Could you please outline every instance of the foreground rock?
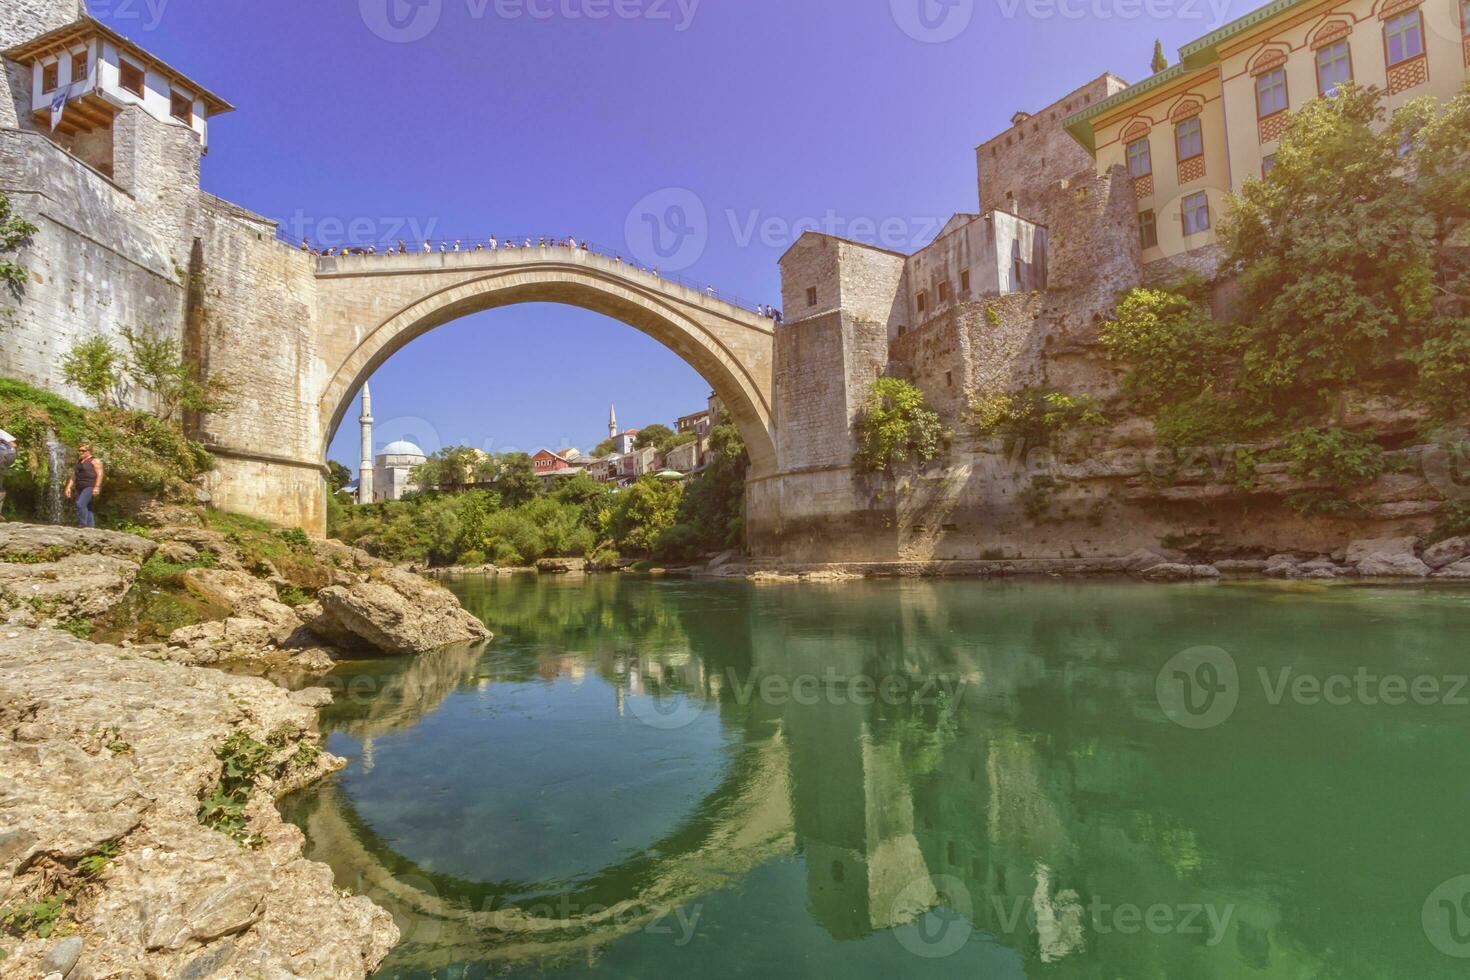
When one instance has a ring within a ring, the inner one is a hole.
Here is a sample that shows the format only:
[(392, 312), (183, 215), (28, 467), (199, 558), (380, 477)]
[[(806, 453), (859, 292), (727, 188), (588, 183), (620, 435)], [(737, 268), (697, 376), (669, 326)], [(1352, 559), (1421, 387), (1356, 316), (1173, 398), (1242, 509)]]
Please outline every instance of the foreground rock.
[(1417, 556), (1418, 539), (1410, 537), (1356, 540), (1347, 547), (1346, 562), (1356, 567), (1357, 573), (1364, 577), (1425, 578), (1431, 574), (1432, 569)]
[(70, 554), (56, 561), (33, 563), (0, 563), (0, 612), (6, 613), (8, 619), (20, 625), (37, 626), (103, 614), (123, 599), (136, 579), (139, 566), (131, 560), (98, 553)]
[[(399, 937), (390, 917), (366, 898), (338, 894), (329, 868), (303, 859), (301, 833), (278, 816), (273, 799), (340, 766), (341, 761), (318, 750), (315, 709), (325, 691), (290, 693), (262, 680), (135, 658), (126, 650), (81, 642), (58, 632), (9, 628), (0, 635), (0, 904), (15, 907), (65, 896), (61, 926), (51, 938), (0, 936), (4, 976), (41, 977), (53, 971), (75, 977), (362, 977), (374, 970)], [(248, 846), (200, 822), (200, 801), (220, 784), (222, 764), (216, 752), (239, 732), (269, 748), (244, 810), (243, 830), (258, 846)]]
[(391, 568), (376, 568), (362, 582), (349, 586), (334, 586), (321, 590), (315, 603), (298, 611), (309, 630), (328, 642), (348, 650), (368, 648), (394, 655), (422, 653), (450, 645), (488, 640), (492, 635), (478, 619), (465, 610), (451, 592), (414, 574)]
[(16, 523), (0, 523), (0, 561), (11, 563), (54, 561), (64, 556), (80, 554), (99, 554), (125, 559), (137, 565), (147, 560), (158, 547), (154, 542), (138, 536), (111, 531)]
[(582, 573), (587, 571), (588, 563), (584, 558), (544, 558), (537, 561), (535, 566), (538, 573), (545, 575), (558, 575)]

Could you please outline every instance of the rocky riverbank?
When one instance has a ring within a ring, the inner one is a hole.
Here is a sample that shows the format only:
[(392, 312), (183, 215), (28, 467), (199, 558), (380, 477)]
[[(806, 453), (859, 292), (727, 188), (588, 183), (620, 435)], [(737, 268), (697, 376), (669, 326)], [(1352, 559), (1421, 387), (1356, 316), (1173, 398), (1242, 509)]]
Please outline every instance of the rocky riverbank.
[(319, 689), (290, 693), (264, 680), (147, 659), (132, 651), (83, 641), (52, 630), (9, 627), (0, 632), (0, 911), (0, 975), (19, 977), (363, 977), (377, 966), (399, 937), (390, 916), (367, 899), (338, 892), (329, 869), (302, 858), (302, 835), (275, 810), (274, 799), (342, 766), (342, 761), (320, 750), (315, 709), (331, 696)]
[[(141, 535), (11, 523), (0, 525), (0, 622), (36, 628), (57, 627), (79, 636), (113, 639), (147, 657), (191, 664), (250, 664), (320, 673), (344, 656), (363, 653), (414, 654), (451, 644), (487, 640), (491, 634), (443, 588), (339, 543), (328, 541), (272, 542), (275, 560), (220, 531), (200, 526), (166, 526)], [(182, 610), (177, 626), (157, 627), (167, 617), (153, 608), (165, 601)]]
[(743, 578), (758, 582), (831, 581), (865, 578), (927, 578), (950, 577), (999, 578), (1074, 578), (1127, 577), (1154, 582), (1211, 581), (1225, 579), (1257, 579), (1325, 581), (1470, 581), (1470, 537), (1453, 537), (1430, 543), (1415, 536), (1354, 540), (1346, 548), (1331, 554), (1284, 553), (1255, 557), (1216, 558), (1166, 549), (1141, 549), (1122, 557), (896, 561), (807, 564), (774, 562), (749, 563), (733, 561), (667, 572), (724, 578)]
[[(303, 859), (301, 832), (282, 821), (273, 801), (341, 767), (319, 744), (316, 709), (332, 699), (324, 688), (290, 692), (265, 680), (211, 669), (204, 665), (290, 668), (300, 673), (325, 672), (344, 656), (418, 653), (491, 636), (446, 589), (337, 543), (308, 541), (297, 532), (211, 524), (206, 516), (136, 534), (0, 523), (0, 974), (6, 977), (364, 977), (377, 967), (399, 936), (390, 916), (367, 899), (338, 892), (329, 868)], [(106, 633), (119, 634), (118, 643), (90, 642)]]

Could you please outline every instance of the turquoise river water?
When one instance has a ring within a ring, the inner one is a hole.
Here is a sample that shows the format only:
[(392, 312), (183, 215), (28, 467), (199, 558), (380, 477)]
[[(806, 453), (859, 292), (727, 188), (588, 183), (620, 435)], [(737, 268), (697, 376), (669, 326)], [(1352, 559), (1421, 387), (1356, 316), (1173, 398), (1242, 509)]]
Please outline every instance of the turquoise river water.
[(337, 699), (323, 714), (329, 749), (351, 760), (344, 772), (283, 804), (340, 884), (389, 908), (405, 936), (379, 977), (859, 978), (1413, 978), (1470, 977), (1470, 591), (1411, 587), (875, 582), (780, 587), (612, 577), (545, 579), (512, 577), (451, 582), (462, 601), (498, 634), (492, 644), (411, 659), (350, 663), (329, 678)]

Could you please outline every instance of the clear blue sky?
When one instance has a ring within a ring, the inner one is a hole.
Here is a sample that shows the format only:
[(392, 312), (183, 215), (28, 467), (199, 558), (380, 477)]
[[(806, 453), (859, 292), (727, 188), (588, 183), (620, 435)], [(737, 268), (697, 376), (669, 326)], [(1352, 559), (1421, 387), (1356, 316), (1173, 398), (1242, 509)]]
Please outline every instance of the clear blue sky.
[[(917, 248), (947, 215), (977, 207), (973, 146), (1004, 128), (1016, 109), (1034, 110), (1107, 70), (1133, 81), (1145, 75), (1155, 36), (1169, 52), (1259, 4), (1250, 0), (554, 0), (90, 0), (94, 14), (237, 105), (239, 111), (214, 120), (203, 179), (206, 189), (328, 243), (354, 221), (373, 238), (471, 238), (497, 234), (570, 234), (638, 254), (626, 231), (630, 212), (649, 195), (661, 206), (677, 188), (691, 191), (708, 217), (684, 275), (760, 303), (778, 300), (778, 260), (800, 219), (899, 220)], [(605, 435), (608, 403), (615, 402), (625, 427), (665, 422), (703, 405), (709, 387), (677, 357), (630, 327), (586, 312), (550, 305), (496, 310), (447, 325), (401, 350), (373, 378), (378, 444), (404, 435), (435, 447), (462, 443), (495, 450), (572, 444), (586, 450)], [(348, 423), (334, 440), (331, 456), (356, 467), (356, 426)], [(770, 218), (772, 233), (748, 232)]]

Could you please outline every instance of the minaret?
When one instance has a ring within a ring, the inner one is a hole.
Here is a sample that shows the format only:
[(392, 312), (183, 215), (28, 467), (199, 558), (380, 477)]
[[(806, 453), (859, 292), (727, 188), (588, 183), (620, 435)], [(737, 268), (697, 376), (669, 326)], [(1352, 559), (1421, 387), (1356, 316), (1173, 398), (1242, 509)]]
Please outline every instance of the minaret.
[(615, 405), (610, 406), (609, 429), (609, 437), (614, 438), (618, 435), (617, 420), (615, 409)]
[(374, 489), (373, 456), (373, 447), (371, 403), (369, 386), (365, 381), (362, 393), (362, 410), (360, 418), (361, 434), (361, 456), (359, 478), (359, 504), (372, 504)]

